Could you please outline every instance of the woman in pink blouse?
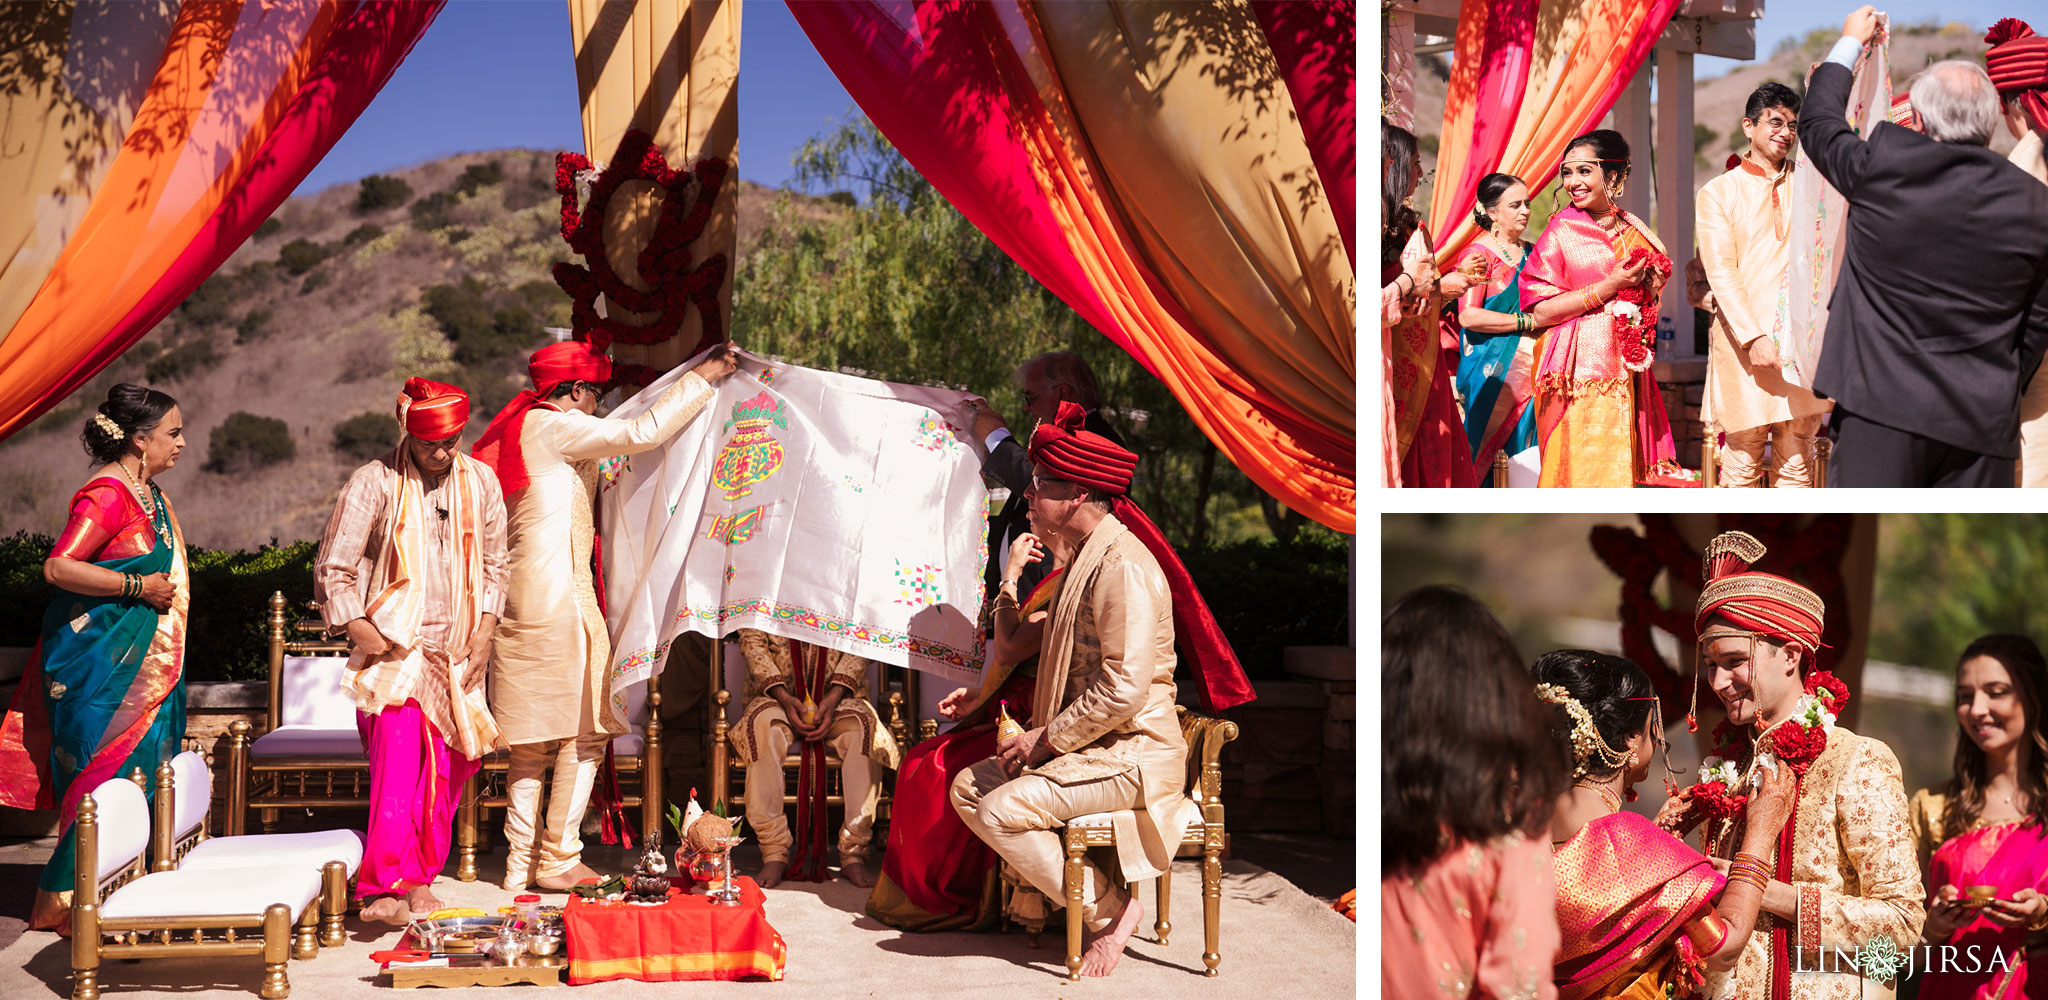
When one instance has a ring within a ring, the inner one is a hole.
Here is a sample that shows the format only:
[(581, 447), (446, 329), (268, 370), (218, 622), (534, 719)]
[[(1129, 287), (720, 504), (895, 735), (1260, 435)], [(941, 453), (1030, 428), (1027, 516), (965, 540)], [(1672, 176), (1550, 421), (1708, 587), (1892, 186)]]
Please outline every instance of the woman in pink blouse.
[(1567, 789), (1566, 775), (1530, 677), (1504, 628), (1482, 604), (1455, 588), (1430, 586), (1403, 595), (1383, 616), (1382, 995), (1389, 997), (1480, 997), (1501, 1000), (1554, 1000), (1553, 965), (1560, 942), (1551, 852), (1545, 830), (1554, 798)]

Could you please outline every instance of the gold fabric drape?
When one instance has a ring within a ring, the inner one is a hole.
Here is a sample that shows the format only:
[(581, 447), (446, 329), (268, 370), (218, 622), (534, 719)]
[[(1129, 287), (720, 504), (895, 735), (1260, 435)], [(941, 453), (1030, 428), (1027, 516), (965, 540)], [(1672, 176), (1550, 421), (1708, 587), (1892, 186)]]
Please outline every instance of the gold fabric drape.
[[(716, 157), (736, 165), (738, 64), (741, 20), (740, 0), (568, 0), (586, 154), (594, 163), (608, 163), (627, 130), (636, 128), (651, 135), (672, 166), (679, 168), (702, 157)], [(653, 183), (639, 179), (622, 185), (603, 224), (609, 265), (632, 287), (647, 289), (638, 272), (637, 256), (650, 240), (666, 194)], [(613, 342), (614, 358), (666, 371), (692, 355), (702, 335), (701, 316), (693, 309), (674, 338), (651, 346)], [(705, 230), (694, 247), (696, 258), (736, 252), (736, 168), (721, 187)], [(733, 270), (729, 265), (719, 293), (719, 308), (730, 330)], [(652, 314), (613, 314), (639, 323), (652, 320)]]

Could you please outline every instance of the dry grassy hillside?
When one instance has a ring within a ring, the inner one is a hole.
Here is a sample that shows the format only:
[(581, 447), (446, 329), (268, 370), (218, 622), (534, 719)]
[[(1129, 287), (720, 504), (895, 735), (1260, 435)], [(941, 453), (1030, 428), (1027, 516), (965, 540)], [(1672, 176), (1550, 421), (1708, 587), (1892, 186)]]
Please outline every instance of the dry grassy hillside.
[[(551, 283), (549, 268), (570, 255), (559, 235), (552, 151), (504, 150), (451, 157), (390, 173), (412, 189), (404, 204), (358, 212), (359, 184), (349, 183), (291, 199), (203, 287), (112, 365), (39, 420), (0, 445), (0, 533), (58, 530), (68, 496), (91, 470), (77, 436), (86, 416), (115, 381), (147, 382), (180, 398), (189, 446), (179, 466), (161, 478), (191, 542), (208, 547), (250, 548), (276, 538), (288, 541), (318, 536), (338, 486), (361, 460), (335, 450), (335, 425), (363, 413), (390, 413), (399, 381), (415, 373), (463, 384), (478, 399), (470, 429), (472, 438), (519, 387), (525, 354), (549, 338), (542, 328), (568, 326), (568, 299)], [(266, 467), (207, 470), (214, 430), (237, 411), (285, 421), (295, 457)], [(445, 286), (484, 310), (488, 342), (454, 343), (422, 300), (433, 286)], [(765, 238), (769, 206), (782, 192), (740, 182), (738, 239), (742, 253)], [(838, 209), (831, 201), (795, 195), (804, 216), (821, 217)]]
[[(1740, 65), (1724, 75), (1696, 81), (1694, 119), (1705, 141), (1695, 145), (1695, 190), (1720, 173), (1729, 154), (1745, 147), (1730, 144), (1742, 140), (1739, 126), (1747, 96), (1764, 81), (1775, 80), (1803, 93), (1803, 80), (1812, 64), (1822, 59), (1839, 34), (1839, 27), (1823, 27), (1781, 44), (1764, 58)], [(1913, 74), (1936, 61), (1952, 58), (1981, 60), (1984, 28), (1960, 23), (1896, 25), (1889, 53), (1894, 91), (1902, 92)], [(1434, 153), (1440, 140), (1449, 69), (1444, 56), (1421, 56), (1415, 83), (1417, 136), (1423, 149), (1425, 173), (1435, 170)], [(1637, 151), (1636, 177), (1650, 178), (1646, 147), (1641, 137), (1627, 136)], [(2001, 127), (1991, 147), (2002, 154), (2011, 151), (2014, 141)], [(1427, 180), (1414, 199), (1419, 207), (1428, 205), (1430, 192)], [(1547, 218), (1549, 197), (1545, 194), (1542, 216)]]

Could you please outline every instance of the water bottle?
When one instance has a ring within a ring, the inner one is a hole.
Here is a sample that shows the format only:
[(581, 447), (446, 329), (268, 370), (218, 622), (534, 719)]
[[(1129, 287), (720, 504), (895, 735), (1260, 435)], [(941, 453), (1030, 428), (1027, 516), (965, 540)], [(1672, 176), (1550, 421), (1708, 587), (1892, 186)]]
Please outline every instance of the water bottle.
[(1657, 353), (1661, 356), (1668, 357), (1675, 340), (1675, 331), (1674, 324), (1671, 318), (1666, 315), (1658, 318), (1656, 339), (1657, 343)]

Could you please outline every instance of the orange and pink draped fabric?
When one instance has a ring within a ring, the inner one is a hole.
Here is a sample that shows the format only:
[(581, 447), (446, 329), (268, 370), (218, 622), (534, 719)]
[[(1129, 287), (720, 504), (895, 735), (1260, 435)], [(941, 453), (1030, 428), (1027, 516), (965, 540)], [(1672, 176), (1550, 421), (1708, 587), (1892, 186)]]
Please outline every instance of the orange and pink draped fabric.
[(1355, 108), (1355, 4), (1348, 0), (1294, 9), (1235, 3), (850, 0), (842, 3), (790, 3), (797, 21), (874, 124), (932, 184), (1010, 256), (1165, 383), (1213, 443), (1260, 487), (1304, 515), (1348, 533), (1355, 525), (1355, 278), (1348, 245), (1354, 182)]
[[(1638, 72), (1682, 0), (1462, 0), (1436, 175), (1428, 217), (1441, 266), (1455, 261), (1480, 231), (1470, 217), (1479, 181), (1489, 172), (1504, 172), (1524, 179), (1536, 195), (1550, 182), (1570, 138), (1595, 128)], [(1649, 136), (1626, 136), (1635, 149), (1647, 150)], [(1646, 176), (1647, 154), (1638, 153), (1637, 175)]]
[(441, 3), (376, 0), (154, 0), (130, 3), (16, 3), (0, 11), (8, 58), (0, 64), (0, 94), (10, 147), (0, 166), (0, 382), (0, 439), (18, 430), (105, 367), (191, 293), (292, 191), (368, 104), (440, 10)]

